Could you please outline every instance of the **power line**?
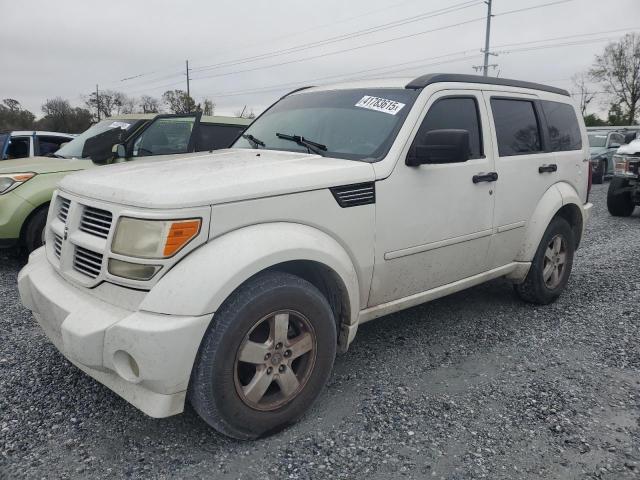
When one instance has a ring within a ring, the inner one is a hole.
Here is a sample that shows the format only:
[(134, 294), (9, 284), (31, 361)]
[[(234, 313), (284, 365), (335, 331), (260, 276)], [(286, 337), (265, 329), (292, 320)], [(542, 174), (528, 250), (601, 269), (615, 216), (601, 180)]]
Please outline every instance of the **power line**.
[[(198, 80), (211, 78), (215, 78), (250, 72), (292, 64), (335, 55), (389, 43), (449, 29), (485, 20), (484, 16), (436, 28), (379, 41), (369, 43), (358, 46), (343, 49), (293, 60), (273, 64), (254, 67), (234, 71), (202, 76), (193, 78), (193, 80)], [(507, 11), (493, 16), (502, 16), (527, 10), (531, 10), (569, 2), (574, 0), (561, 0), (517, 10)]]
[(481, 4), (483, 2), (476, 0), (467, 1), (443, 8), (408, 17), (357, 31), (336, 36), (325, 39), (270, 52), (243, 58), (195, 68), (194, 71), (205, 71), (257, 61), (315, 48), (352, 39), (390, 29), (400, 26), (462, 10)]
[[(209, 94), (209, 96), (220, 97), (236, 96), (245, 94), (264, 93), (272, 91), (277, 91), (286, 88), (294, 88), (301, 85), (329, 79), (346, 77), (350, 79), (358, 79), (363, 77), (352, 78), (354, 75), (392, 68), (395, 72), (427, 66), (431, 66), (434, 64), (417, 65), (401, 69), (395, 67), (403, 66), (414, 63), (437, 59), (462, 55), (467, 56), (453, 60), (458, 61), (472, 58), (472, 55), (465, 55), (473, 49), (469, 49), (437, 56), (409, 61), (391, 65), (356, 71), (349, 74), (342, 74), (332, 75), (282, 84), (278, 84), (263, 88), (242, 90)], [(603, 41), (612, 37), (604, 37), (602, 38), (581, 40), (577, 42), (560, 42), (513, 50), (511, 51), (516, 53), (555, 47), (570, 46), (576, 46)], [(555, 37), (524, 42), (518, 42), (514, 45), (522, 45), (540, 43), (554, 40), (581, 37), (622, 31), (622, 28), (612, 31), (596, 32), (559, 37)], [(512, 45), (513, 44), (502, 44), (501, 47)], [(437, 62), (437, 64), (442, 64), (445, 62)]]

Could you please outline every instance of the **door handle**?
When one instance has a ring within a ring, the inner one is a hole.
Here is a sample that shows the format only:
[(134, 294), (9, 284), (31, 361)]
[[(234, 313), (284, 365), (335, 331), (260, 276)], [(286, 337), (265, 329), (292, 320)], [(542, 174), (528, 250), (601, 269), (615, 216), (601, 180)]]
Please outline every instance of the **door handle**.
[(487, 173), (480, 173), (476, 175), (475, 174), (472, 178), (473, 183), (476, 184), (482, 182), (494, 182), (498, 180), (498, 173), (496, 172), (491, 172)]
[(548, 165), (543, 165), (539, 167), (539, 173), (549, 173), (556, 172), (557, 170), (557, 165), (555, 164), (546, 164)]

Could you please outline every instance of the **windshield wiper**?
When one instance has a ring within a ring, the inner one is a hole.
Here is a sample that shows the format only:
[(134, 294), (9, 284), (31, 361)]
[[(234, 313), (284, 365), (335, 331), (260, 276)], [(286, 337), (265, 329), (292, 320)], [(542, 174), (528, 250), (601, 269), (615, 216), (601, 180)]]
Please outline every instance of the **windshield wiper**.
[(242, 137), (246, 139), (252, 143), (255, 147), (262, 146), (263, 148), (266, 146), (264, 142), (254, 136), (250, 134), (242, 134)]
[(309, 153), (313, 152), (319, 155), (324, 156), (323, 152), (327, 152), (327, 146), (306, 139), (302, 136), (296, 135), (291, 135), (279, 133), (276, 133), (276, 136), (281, 139), (292, 141), (298, 144), (298, 145), (306, 147)]

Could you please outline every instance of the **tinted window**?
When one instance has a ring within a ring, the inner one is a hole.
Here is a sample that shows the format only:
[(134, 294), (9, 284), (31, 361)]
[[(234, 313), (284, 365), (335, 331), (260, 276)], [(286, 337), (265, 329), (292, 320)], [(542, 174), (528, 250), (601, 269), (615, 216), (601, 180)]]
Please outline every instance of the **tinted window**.
[(61, 144), (69, 142), (72, 139), (64, 137), (42, 136), (38, 136), (39, 155), (44, 156), (51, 154), (55, 152), (59, 149)]
[(29, 157), (30, 151), (30, 137), (11, 137), (10, 142), (7, 148), (6, 153), (6, 159), (17, 159)]
[(239, 125), (223, 125), (205, 124), (201, 123), (199, 126), (198, 135), (196, 142), (196, 151), (202, 151), (213, 150), (225, 148), (229, 148), (234, 141), (246, 127)]
[(419, 145), (423, 143), (424, 136), (430, 131), (434, 130), (451, 129), (460, 129), (469, 131), (470, 150), (472, 159), (481, 158), (482, 152), (481, 131), (479, 121), (479, 114), (476, 102), (474, 98), (445, 98), (437, 101), (432, 105), (422, 123), (414, 141), (414, 145)]
[(539, 128), (533, 102), (520, 100), (498, 99), (493, 98), (491, 102), (498, 143), (499, 155), (504, 156), (521, 155), (541, 151), (541, 144)]
[(167, 155), (170, 154), (187, 153), (188, 149), (191, 133), (195, 123), (195, 116), (181, 117), (160, 118), (156, 120), (135, 140), (133, 150), (133, 156)]
[(557, 102), (546, 101), (542, 101), (542, 106), (548, 125), (548, 132), (550, 143), (550, 149), (553, 151), (561, 151), (580, 150), (582, 147), (581, 133), (574, 108), (570, 105)]

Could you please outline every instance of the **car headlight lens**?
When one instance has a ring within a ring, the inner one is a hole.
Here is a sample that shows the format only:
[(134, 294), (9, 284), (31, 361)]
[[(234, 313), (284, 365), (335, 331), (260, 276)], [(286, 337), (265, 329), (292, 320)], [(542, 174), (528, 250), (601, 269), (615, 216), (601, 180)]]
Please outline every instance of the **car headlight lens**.
[(7, 193), (22, 184), (34, 177), (36, 174), (32, 172), (27, 173), (5, 174), (0, 174), (0, 195)]
[(146, 220), (127, 217), (121, 217), (118, 224), (112, 246), (112, 251), (118, 254), (141, 258), (167, 258), (172, 256), (183, 248), (199, 234), (201, 225), (201, 219), (161, 220)]

